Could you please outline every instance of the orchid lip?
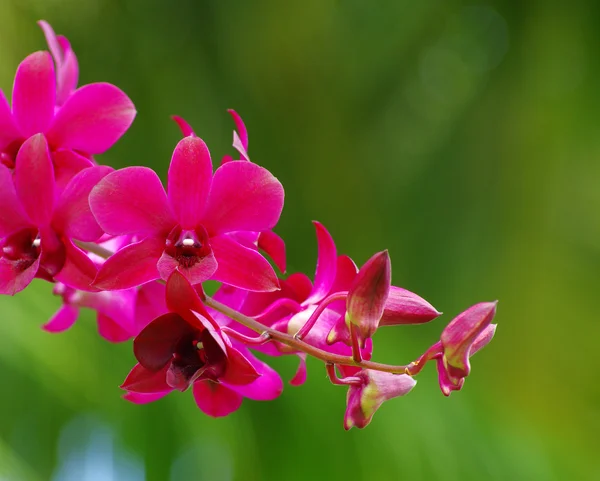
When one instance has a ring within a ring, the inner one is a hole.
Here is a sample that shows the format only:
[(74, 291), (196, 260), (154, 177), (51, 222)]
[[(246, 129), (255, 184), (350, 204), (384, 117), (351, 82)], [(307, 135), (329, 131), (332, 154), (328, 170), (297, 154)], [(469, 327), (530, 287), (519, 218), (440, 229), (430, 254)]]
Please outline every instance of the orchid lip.
[(180, 266), (188, 268), (193, 266), (199, 262), (211, 252), (211, 248), (208, 239), (208, 235), (203, 226), (199, 226), (194, 230), (183, 230), (180, 226), (176, 226), (170, 233), (165, 242), (165, 253), (175, 259)]

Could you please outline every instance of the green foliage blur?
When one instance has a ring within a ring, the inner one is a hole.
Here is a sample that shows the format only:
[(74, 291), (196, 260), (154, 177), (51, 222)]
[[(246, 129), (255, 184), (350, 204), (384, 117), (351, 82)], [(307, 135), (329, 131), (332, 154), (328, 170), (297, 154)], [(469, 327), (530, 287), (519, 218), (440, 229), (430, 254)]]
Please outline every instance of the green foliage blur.
[[(453, 316), (476, 302), (500, 299), (495, 340), (472, 360), (473, 369), (462, 391), (444, 399), (432, 365), (422, 373), (412, 394), (385, 404), (365, 430), (344, 431), (345, 388), (330, 385), (319, 362), (309, 362), (308, 383), (298, 388), (287, 386), (281, 398), (267, 404), (245, 400), (240, 411), (224, 419), (207, 418), (196, 407), (190, 393), (175, 393), (151, 405), (136, 406), (123, 401), (118, 387), (134, 363), (130, 342), (114, 346), (97, 336), (93, 314), (87, 312), (71, 331), (53, 336), (39, 329), (60, 304), (48, 284), (38, 280), (21, 295), (0, 298), (0, 479), (12, 481), (167, 480), (539, 480), (600, 480), (597, 433), (600, 428), (600, 398), (597, 309), (600, 257), (600, 91), (596, 80), (600, 64), (599, 3), (584, 1), (303, 0), (0, 0), (0, 87), (9, 96), (16, 66), (28, 53), (47, 47), (36, 21), (43, 18), (70, 40), (81, 64), (80, 84), (107, 80), (125, 90), (139, 110), (131, 131), (98, 161), (114, 166), (149, 165), (165, 178), (172, 150), (181, 135), (169, 115), (183, 115), (208, 144), (215, 160), (230, 153), (233, 124), (225, 109), (236, 108), (249, 127), (251, 159), (273, 171), (286, 188), (286, 204), (277, 232), (287, 240), (289, 271), (314, 272), (316, 245), (311, 219), (321, 220), (331, 231), (340, 250), (361, 264), (373, 253), (388, 247), (392, 258), (394, 283), (419, 293), (446, 315), (428, 325), (381, 329), (375, 337), (375, 360), (408, 363), (430, 345)], [(291, 379), (297, 363), (293, 358), (273, 361), (285, 380)]]

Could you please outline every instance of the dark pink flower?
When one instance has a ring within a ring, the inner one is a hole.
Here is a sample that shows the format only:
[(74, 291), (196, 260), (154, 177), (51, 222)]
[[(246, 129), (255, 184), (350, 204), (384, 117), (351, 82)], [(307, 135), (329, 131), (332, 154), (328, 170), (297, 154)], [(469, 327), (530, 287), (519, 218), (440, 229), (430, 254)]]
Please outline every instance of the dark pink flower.
[(23, 60), (19, 66), (14, 80), (11, 109), (2, 91), (0, 91), (0, 162), (13, 169), (20, 148), (24, 141), (35, 134), (42, 133), (46, 136), (50, 150), (54, 156), (59, 155), (57, 162), (63, 170), (76, 172), (92, 165), (88, 156), (102, 153), (111, 147), (131, 125), (136, 113), (133, 103), (119, 88), (107, 83), (96, 83), (83, 86), (75, 91), (78, 73), (77, 61), (65, 37), (56, 37), (48, 24), (41, 22), (54, 58), (46, 51), (35, 52)]
[(133, 234), (141, 240), (119, 251), (105, 262), (99, 272), (95, 284), (99, 288), (112, 290), (132, 287), (158, 278), (167, 279), (175, 269), (180, 269), (194, 285), (212, 279), (246, 289), (258, 291), (271, 291), (279, 288), (277, 277), (267, 260), (256, 251), (239, 243), (229, 234), (239, 231), (259, 232), (271, 229), (278, 221), (283, 205), (283, 188), (277, 179), (265, 169), (247, 161), (234, 161), (219, 167), (213, 175), (210, 154), (204, 142), (197, 137), (189, 136), (180, 141), (174, 151), (168, 175), (168, 196), (155, 172), (146, 167), (130, 167), (111, 173), (92, 190), (90, 204), (95, 217), (106, 233), (113, 235)]
[(167, 304), (170, 312), (152, 321), (134, 340), (134, 353), (138, 362), (126, 379), (122, 387), (129, 392), (126, 396), (131, 401), (140, 403), (155, 400), (175, 389), (183, 391), (192, 386), (194, 397), (200, 409), (212, 416), (223, 416), (237, 409), (243, 397), (260, 400), (272, 399), (280, 394), (282, 387), (280, 378), (270, 367), (255, 358), (245, 349), (237, 349), (206, 311), (196, 292), (183, 275), (174, 270), (167, 283)]
[(47, 143), (43, 134), (36, 134), (25, 141), (19, 151), (13, 176), (7, 167), (0, 165), (0, 238), (3, 238), (0, 259), (0, 293), (13, 295), (26, 287), (34, 277), (59, 281), (73, 288), (83, 290), (95, 290), (89, 287), (96, 274), (96, 266), (88, 256), (73, 243), (73, 239), (83, 241), (96, 241), (103, 233), (91, 213), (88, 202), (89, 193), (99, 180), (113, 169), (106, 167), (89, 167), (76, 174), (62, 191), (58, 191), (55, 181), (53, 168)]
[(384, 372), (363, 369), (352, 375), (361, 381), (350, 386), (347, 395), (347, 407), (344, 419), (344, 426), (347, 431), (355, 426), (358, 428), (364, 428), (369, 424), (374, 414), (384, 402), (390, 399), (408, 394), (417, 383), (411, 376), (404, 374), (397, 375)]

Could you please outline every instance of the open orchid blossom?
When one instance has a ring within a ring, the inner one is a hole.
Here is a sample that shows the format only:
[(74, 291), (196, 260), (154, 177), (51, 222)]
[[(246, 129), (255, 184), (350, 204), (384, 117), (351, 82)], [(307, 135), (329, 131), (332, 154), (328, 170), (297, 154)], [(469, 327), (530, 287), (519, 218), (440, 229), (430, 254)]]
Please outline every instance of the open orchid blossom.
[(41, 134), (36, 134), (25, 141), (18, 154), (13, 178), (8, 168), (0, 164), (0, 235), (3, 239), (0, 261), (0, 292), (12, 295), (22, 290), (36, 277), (63, 282), (71, 287), (82, 290), (96, 290), (90, 286), (96, 274), (96, 267), (87, 254), (74, 244), (73, 240), (93, 242), (101, 237), (102, 231), (92, 215), (87, 201), (89, 193), (101, 178), (108, 174), (112, 169), (104, 166), (89, 167), (76, 174), (60, 193), (56, 186), (51, 158), (45, 137)]
[[(40, 22), (46, 36), (52, 55), (46, 51), (35, 52), (22, 61), (18, 68), (14, 79), (11, 109), (2, 91), (0, 91), (0, 162), (11, 169), (15, 166), (19, 149), (29, 137), (41, 133), (45, 135), (52, 157), (61, 173), (73, 175), (85, 167), (94, 165), (89, 156), (105, 152), (127, 131), (136, 114), (133, 103), (119, 88), (107, 83), (96, 83), (83, 86), (75, 90), (78, 74), (77, 61), (68, 41), (63, 37), (56, 37), (50, 26), (44, 22)], [(63, 177), (57, 172), (57, 179)]]
[(314, 279), (299, 271), (283, 278), (287, 261), (285, 240), (273, 231), (283, 210), (284, 188), (274, 175), (249, 159), (247, 127), (237, 111), (229, 110), (235, 124), (232, 144), (237, 154), (223, 156), (220, 166), (214, 171), (208, 147), (183, 118), (174, 117), (183, 135), (173, 151), (165, 189), (156, 172), (146, 167), (128, 167), (118, 170), (98, 165), (93, 157), (107, 150), (127, 131), (136, 114), (132, 101), (118, 88), (104, 82), (77, 87), (80, 66), (69, 41), (40, 20), (49, 50), (31, 54), (20, 63), (15, 76), (11, 108), (0, 90), (0, 294), (18, 294), (36, 278), (49, 282), (63, 304), (42, 328), (53, 333), (66, 331), (76, 322), (82, 308), (96, 311), (99, 335), (111, 342), (122, 342), (132, 338), (136, 364), (123, 382), (124, 398), (136, 404), (154, 402), (172, 392), (190, 390), (198, 407), (209, 416), (223, 417), (239, 409), (244, 398), (263, 401), (276, 399), (282, 392), (283, 381), (267, 360), (258, 359), (253, 352), (266, 356), (297, 356), (300, 365), (289, 383), (296, 386), (305, 382), (308, 357), (321, 361), (332, 384), (348, 388), (344, 428), (364, 428), (384, 401), (407, 394), (416, 386), (415, 378), (430, 360), (436, 363), (440, 388), (446, 396), (461, 389), (471, 369), (470, 357), (490, 342), (495, 332), (496, 302), (478, 303), (451, 320), (439, 338), (421, 357), (404, 365), (388, 365), (372, 360), (375, 333), (383, 326), (426, 323), (442, 315), (429, 302), (408, 290), (392, 285), (390, 256), (387, 250), (376, 253), (359, 269), (349, 256), (339, 254), (329, 230), (315, 221), (318, 252)]
[[(206, 310), (196, 292), (184, 276), (175, 270), (169, 278), (166, 288), (166, 302), (170, 312), (155, 319), (146, 326), (134, 340), (134, 353), (138, 362), (126, 379), (122, 387), (133, 394), (162, 394), (176, 389), (182, 391), (193, 385), (194, 397), (199, 407), (209, 415), (221, 416), (238, 409), (242, 397), (271, 399), (282, 393), (281, 380), (274, 370), (252, 356), (247, 349), (240, 350), (234, 347), (231, 341)], [(133, 401), (144, 402), (144, 398), (132, 397)]]
[(135, 235), (142, 240), (117, 252), (102, 265), (94, 284), (97, 288), (113, 290), (127, 288), (160, 278), (166, 280), (176, 268), (182, 271), (194, 285), (212, 279), (249, 290), (270, 291), (280, 288), (277, 277), (267, 260), (257, 252), (244, 246), (226, 234), (237, 231), (259, 231), (271, 229), (278, 221), (283, 205), (283, 188), (277, 179), (265, 169), (249, 162), (230, 162), (218, 168), (213, 176), (210, 155), (205, 143), (197, 137), (189, 136), (180, 141), (174, 151), (168, 175), (168, 196), (155, 172), (145, 167), (129, 167), (111, 173), (95, 187), (90, 196), (90, 206), (102, 229), (109, 235)]
[[(244, 244), (248, 247), (255, 249), (260, 249), (267, 253), (281, 272), (286, 272), (286, 257), (285, 244), (282, 238), (271, 230), (266, 230), (261, 232), (253, 232), (247, 231), (243, 232), (246, 236)], [(247, 153), (248, 143), (248, 134), (244, 123), (240, 116), (233, 110), (229, 110), (236, 124), (236, 127), (240, 132), (239, 136), (235, 130), (233, 146), (240, 154), (240, 161), (244, 160), (249, 161)], [(177, 123), (184, 137), (191, 136), (195, 137), (196, 135), (189, 123), (181, 117), (177, 116), (173, 116), (173, 120)], [(232, 156), (224, 156), (220, 165), (222, 165), (233, 160)], [(237, 235), (239, 238), (240, 232), (236, 232)]]

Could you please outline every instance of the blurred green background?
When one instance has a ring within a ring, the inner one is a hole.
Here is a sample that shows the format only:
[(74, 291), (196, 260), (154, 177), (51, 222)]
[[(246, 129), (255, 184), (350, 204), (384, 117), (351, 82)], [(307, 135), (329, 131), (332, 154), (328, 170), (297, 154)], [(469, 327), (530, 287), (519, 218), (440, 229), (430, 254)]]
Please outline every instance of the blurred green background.
[[(309, 363), (309, 381), (299, 389), (287, 386), (281, 398), (265, 404), (246, 400), (240, 410), (226, 419), (209, 419), (196, 408), (190, 393), (176, 393), (152, 405), (134, 406), (122, 400), (118, 386), (134, 363), (130, 344), (112, 345), (99, 338), (90, 312), (70, 332), (52, 336), (39, 329), (60, 303), (41, 280), (14, 298), (0, 298), (0, 479), (13, 481), (198, 480), (600, 480), (597, 433), (600, 428), (600, 403), (597, 307), (600, 259), (600, 172), (599, 5), (589, 1), (473, 2), (430, 0), (253, 0), (130, 0), (0, 0), (0, 87), (9, 95), (18, 61), (46, 44), (35, 21), (44, 18), (71, 41), (81, 66), (80, 84), (107, 80), (127, 91), (139, 113), (129, 133), (99, 161), (115, 166), (152, 165), (164, 179), (172, 150), (181, 135), (168, 116), (181, 114), (207, 142), (215, 160), (230, 152), (233, 124), (225, 109), (235, 107), (249, 126), (251, 160), (269, 168), (286, 187), (286, 207), (277, 230), (287, 241), (290, 271), (314, 272), (316, 250), (312, 218), (325, 223), (341, 250), (361, 264), (374, 252), (388, 247), (393, 260), (393, 282), (421, 294), (446, 315), (427, 326), (387, 328), (376, 335), (375, 359), (396, 363), (409, 362), (437, 339), (446, 321), (475, 302), (500, 299), (495, 341), (473, 359), (473, 370), (463, 390), (446, 399), (439, 391), (434, 366), (426, 368), (412, 394), (385, 404), (365, 430), (342, 430), (346, 390), (329, 384), (318, 361)], [(286, 380), (292, 376), (296, 360), (279, 358), (274, 363)]]

